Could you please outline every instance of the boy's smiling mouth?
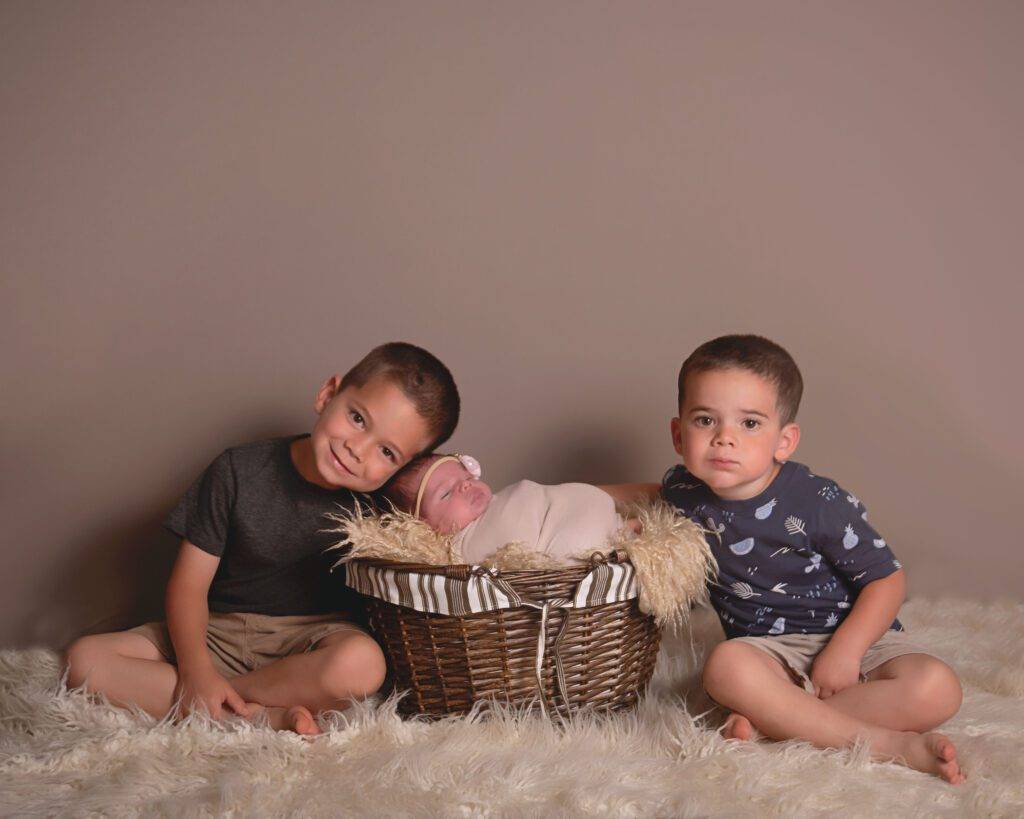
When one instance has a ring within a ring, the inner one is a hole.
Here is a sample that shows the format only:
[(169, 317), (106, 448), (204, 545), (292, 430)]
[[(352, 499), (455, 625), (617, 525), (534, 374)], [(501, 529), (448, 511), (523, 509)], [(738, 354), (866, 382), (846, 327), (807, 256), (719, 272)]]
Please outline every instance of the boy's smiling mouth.
[(344, 472), (351, 476), (356, 477), (355, 473), (345, 465), (335, 453), (332, 446), (329, 449), (333, 463), (339, 470)]

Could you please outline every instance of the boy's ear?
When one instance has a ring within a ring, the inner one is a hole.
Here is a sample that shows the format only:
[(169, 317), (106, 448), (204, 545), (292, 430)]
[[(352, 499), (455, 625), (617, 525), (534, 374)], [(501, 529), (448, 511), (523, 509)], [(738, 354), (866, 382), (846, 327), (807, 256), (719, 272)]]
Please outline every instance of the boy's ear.
[(779, 462), (784, 462), (788, 460), (795, 451), (799, 443), (801, 435), (801, 431), (799, 425), (795, 423), (789, 423), (782, 427), (780, 433), (779, 444), (774, 454), (774, 459)]
[(317, 393), (314, 404), (315, 411), (318, 415), (322, 413), (332, 398), (340, 391), (341, 377), (339, 374), (335, 374), (326, 380)]
[(672, 417), (670, 425), (673, 445), (676, 452), (681, 456), (683, 455), (682, 448), (681, 431), (681, 419), (678, 417)]

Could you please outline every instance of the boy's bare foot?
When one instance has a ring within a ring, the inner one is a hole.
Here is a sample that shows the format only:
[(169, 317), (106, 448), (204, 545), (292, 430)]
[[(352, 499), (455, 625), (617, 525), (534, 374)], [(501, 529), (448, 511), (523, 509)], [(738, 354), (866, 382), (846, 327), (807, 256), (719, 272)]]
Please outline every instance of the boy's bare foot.
[(285, 711), (284, 718), (285, 727), (301, 735), (307, 736), (320, 735), (321, 731), (309, 709), (303, 706), (292, 706)]
[(748, 718), (738, 713), (734, 712), (730, 713), (720, 731), (722, 735), (725, 739), (733, 739), (743, 741), (748, 741), (761, 737)]
[(962, 771), (956, 758), (956, 750), (952, 741), (943, 734), (933, 732), (922, 734), (911, 732), (902, 732), (904, 747), (896, 756), (899, 761), (917, 770), (939, 776), (952, 784), (961, 784), (966, 781), (966, 777)]
[(269, 726), (275, 730), (289, 730), (304, 736), (312, 736), (322, 733), (309, 709), (303, 706), (294, 706), (289, 708), (279, 707), (266, 707), (258, 703), (247, 703), (250, 711), (250, 720), (262, 711), (266, 713)]

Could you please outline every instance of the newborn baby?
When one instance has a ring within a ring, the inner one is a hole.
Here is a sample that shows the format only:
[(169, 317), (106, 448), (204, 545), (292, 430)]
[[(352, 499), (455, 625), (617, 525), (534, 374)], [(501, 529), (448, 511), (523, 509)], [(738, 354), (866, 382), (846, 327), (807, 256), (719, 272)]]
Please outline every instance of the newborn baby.
[(525, 479), (495, 493), (482, 481), (479, 462), (467, 455), (425, 455), (411, 462), (389, 484), (385, 496), (399, 509), (419, 517), (439, 533), (455, 535), (454, 546), (466, 564), (479, 564), (507, 543), (518, 542), (562, 562), (600, 550), (625, 523), (616, 512), (613, 497), (593, 485), (577, 483), (542, 485)]

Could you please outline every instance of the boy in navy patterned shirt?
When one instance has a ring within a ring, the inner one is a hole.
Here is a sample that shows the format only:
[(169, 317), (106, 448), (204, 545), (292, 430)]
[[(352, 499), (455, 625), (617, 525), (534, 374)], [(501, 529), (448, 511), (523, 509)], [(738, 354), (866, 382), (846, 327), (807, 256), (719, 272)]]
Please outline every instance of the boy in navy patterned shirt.
[(662, 498), (705, 527), (720, 570), (710, 596), (728, 638), (711, 652), (702, 675), (708, 695), (732, 711), (723, 730), (728, 738), (749, 739), (757, 729), (773, 739), (804, 739), (820, 747), (846, 747), (863, 738), (877, 757), (894, 759), (957, 784), (964, 780), (952, 741), (929, 731), (956, 714), (962, 698), (959, 680), (949, 667), (910, 642), (896, 616), (905, 594), (905, 574), (884, 540), (867, 522), (867, 514), (858, 497), (791, 460), (801, 434), (795, 419), (802, 391), (802, 378), (792, 357), (780, 346), (759, 336), (723, 336), (701, 346), (684, 362), (679, 377), (679, 414), (671, 423), (673, 444), (685, 465), (668, 470), (661, 487)]

